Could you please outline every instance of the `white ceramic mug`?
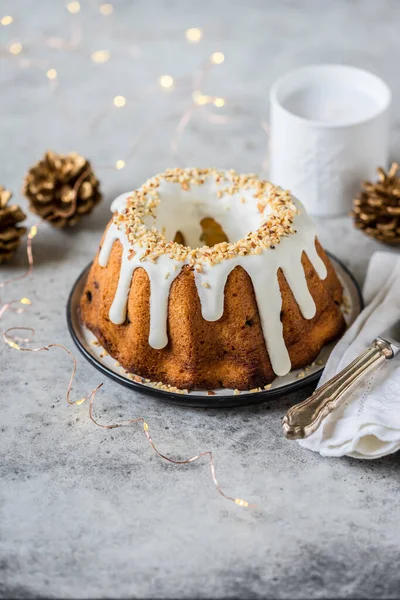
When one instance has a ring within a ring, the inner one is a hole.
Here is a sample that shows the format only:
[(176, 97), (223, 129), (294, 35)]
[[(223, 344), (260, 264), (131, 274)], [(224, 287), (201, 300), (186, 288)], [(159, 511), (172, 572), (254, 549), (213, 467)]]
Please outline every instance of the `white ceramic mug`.
[(291, 190), (302, 202), (310, 213), (319, 216), (332, 216), (345, 213), (350, 210), (353, 197), (358, 193), (361, 180), (375, 178), (377, 166), (386, 166), (388, 161), (390, 89), (380, 78), (366, 71), (343, 65), (318, 65), (299, 69), (283, 76), (272, 86), (270, 94), (270, 119), (271, 127), (270, 150), (270, 178), (273, 183)]

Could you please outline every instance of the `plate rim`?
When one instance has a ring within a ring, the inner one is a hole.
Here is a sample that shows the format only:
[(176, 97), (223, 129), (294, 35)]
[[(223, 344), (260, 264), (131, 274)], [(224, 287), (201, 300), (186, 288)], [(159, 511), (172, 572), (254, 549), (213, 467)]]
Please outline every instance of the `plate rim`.
[[(277, 388), (255, 392), (246, 392), (236, 396), (232, 395), (226, 396), (204, 396), (193, 393), (189, 395), (151, 387), (129, 379), (111, 370), (86, 349), (75, 330), (72, 315), (72, 302), (75, 291), (84, 276), (86, 276), (93, 262), (91, 260), (80, 273), (73, 284), (67, 300), (66, 311), (67, 326), (72, 339), (80, 352), (97, 370), (127, 388), (149, 395), (154, 396), (166, 402), (183, 406), (197, 408), (225, 408), (247, 406), (274, 399), (285, 394), (297, 391), (319, 380), (322, 374), (323, 366), (317, 371), (298, 380)], [(353, 284), (358, 297), (361, 312), (364, 307), (364, 302), (360, 287), (354, 276), (346, 265), (332, 253), (325, 251), (329, 258), (334, 260), (346, 272)]]

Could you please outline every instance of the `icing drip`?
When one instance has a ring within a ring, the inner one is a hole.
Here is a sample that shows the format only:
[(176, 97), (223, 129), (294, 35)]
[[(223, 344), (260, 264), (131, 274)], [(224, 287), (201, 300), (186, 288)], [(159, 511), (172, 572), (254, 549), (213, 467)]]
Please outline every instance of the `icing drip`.
[[(126, 316), (127, 303), (133, 274), (136, 268), (141, 267), (146, 271), (150, 282), (150, 322), (149, 345), (156, 349), (160, 349), (166, 346), (168, 342), (167, 333), (167, 316), (169, 293), (172, 282), (179, 275), (182, 264), (166, 255), (160, 256), (156, 264), (141, 262), (139, 258), (144, 249), (136, 248), (134, 257), (129, 259), (132, 249), (126, 236), (122, 229), (119, 229), (115, 223), (111, 223), (108, 230), (99, 254), (99, 264), (103, 267), (107, 266), (113, 244), (117, 239), (121, 242), (123, 250), (121, 268), (117, 289), (109, 314), (110, 320), (116, 324), (124, 323)], [(173, 269), (176, 264), (176, 270)]]
[[(301, 260), (304, 251), (321, 280), (327, 276), (327, 270), (315, 247), (315, 228), (301, 204), (293, 198), (298, 211), (293, 222), (296, 233), (283, 237), (275, 249), (267, 248), (258, 254), (238, 255), (212, 265), (204, 263), (200, 272), (194, 270), (195, 282), (200, 300), (203, 319), (214, 322), (222, 317), (224, 309), (224, 288), (230, 272), (237, 266), (241, 266), (249, 275), (253, 284), (265, 341), (274, 372), (280, 376), (287, 374), (292, 367), (283, 336), (283, 329), (280, 317), (282, 302), (277, 273), (281, 268), (304, 317), (309, 320), (315, 315), (316, 307), (308, 288)], [(159, 350), (167, 345), (167, 320), (168, 302), (171, 285), (187, 261), (178, 261), (167, 253), (160, 255), (155, 263), (142, 259), (147, 247), (136, 245), (129, 241), (123, 225), (112, 222), (106, 234), (99, 256), (99, 264), (103, 267), (107, 266), (114, 241), (119, 240), (123, 248), (121, 269), (116, 293), (109, 314), (110, 320), (116, 324), (122, 324), (126, 318), (126, 308), (134, 270), (139, 267), (144, 268), (150, 280), (150, 322), (149, 345)], [(226, 209), (227, 204), (220, 201), (219, 216), (215, 208), (215, 194), (212, 198), (208, 188), (209, 199), (202, 198), (200, 207), (196, 206), (196, 217), (209, 216), (204, 205), (208, 204), (210, 213), (218, 219), (226, 232), (238, 234), (238, 219), (234, 210), (240, 206), (241, 200), (230, 199), (231, 211)], [(120, 213), (124, 210), (129, 193), (117, 198), (112, 205), (112, 210)], [(172, 238), (178, 227), (173, 215), (164, 228)], [(254, 203), (245, 207), (253, 220), (257, 218), (260, 224), (260, 213), (253, 208)], [(184, 217), (189, 221), (194, 209), (186, 207)], [(191, 222), (191, 237), (200, 234)], [(168, 200), (172, 202), (173, 197), (169, 188)], [(167, 214), (164, 206), (163, 212), (165, 219)]]

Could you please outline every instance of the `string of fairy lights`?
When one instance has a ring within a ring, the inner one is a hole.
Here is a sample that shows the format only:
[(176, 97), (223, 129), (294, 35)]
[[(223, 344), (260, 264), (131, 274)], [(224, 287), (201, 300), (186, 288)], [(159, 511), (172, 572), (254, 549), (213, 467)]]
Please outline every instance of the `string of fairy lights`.
[[(141, 417), (111, 424), (102, 424), (95, 419), (93, 413), (94, 400), (97, 392), (103, 384), (99, 385), (84, 397), (74, 401), (70, 399), (71, 391), (77, 368), (77, 360), (71, 351), (63, 345), (54, 343), (35, 348), (26, 347), (33, 339), (35, 332), (31, 327), (20, 326), (9, 328), (2, 333), (3, 340), (11, 349), (23, 352), (40, 352), (58, 348), (64, 351), (74, 363), (66, 393), (66, 400), (69, 405), (80, 405), (89, 400), (89, 417), (96, 426), (107, 429), (114, 429), (140, 423), (151, 447), (161, 459), (177, 465), (189, 464), (205, 457), (208, 458), (210, 471), (215, 488), (221, 496), (241, 507), (254, 507), (248, 501), (225, 494), (217, 480), (212, 452), (208, 450), (184, 460), (176, 460), (160, 452), (150, 436), (148, 423)], [(211, 69), (225, 62), (225, 54), (217, 49), (202, 64), (194, 74), (191, 86), (191, 105), (182, 114), (170, 140), (170, 148), (174, 157), (179, 159), (178, 144), (179, 137), (190, 121), (195, 110), (202, 110), (202, 116), (211, 122), (227, 123), (231, 119), (226, 115), (218, 119), (215, 115), (204, 112), (206, 106), (211, 105), (218, 109), (225, 107), (226, 99), (219, 96), (213, 96), (203, 93), (204, 79)], [(31, 67), (43, 70), (53, 92), (58, 92), (60, 96), (59, 74), (55, 67), (46, 60), (39, 60), (31, 56), (29, 51), (19, 39), (13, 39), (6, 48), (0, 48), (0, 53), (17, 60), (16, 67), (27, 68)], [(76, 23), (71, 31), (71, 37), (66, 39), (55, 36), (47, 37), (42, 40), (45, 46), (58, 50), (75, 51), (80, 48), (83, 36), (82, 28)], [(38, 232), (38, 223), (29, 230), (27, 242), (28, 269), (25, 273), (0, 283), (0, 292), (17, 281), (25, 279), (32, 275), (34, 265), (33, 248), (33, 240)], [(93, 129), (114, 110), (122, 110), (128, 103), (127, 96), (116, 94), (107, 108), (94, 117), (89, 127)], [(7, 311), (22, 314), (32, 301), (25, 296), (4, 303), (0, 296), (0, 321)], [(172, 75), (165, 73), (159, 76), (156, 88), (152, 87), (149, 93), (157, 90), (172, 91), (177, 84)], [(134, 144), (126, 156), (118, 159), (112, 164), (100, 166), (121, 171), (132, 157), (142, 138), (144, 132)], [(91, 52), (90, 58), (93, 63), (104, 64), (113, 59), (109, 49), (99, 49)], [(185, 40), (191, 44), (198, 44), (203, 38), (203, 29), (195, 27), (185, 30)], [(104, 18), (110, 17), (115, 11), (112, 3), (103, 3), (95, 7)], [(71, 15), (78, 15), (83, 7), (78, 0), (72, 0), (64, 6)], [(0, 18), (0, 27), (13, 27), (15, 23), (13, 15), (5, 15)], [(256, 119), (262, 130), (268, 135), (267, 125), (249, 113)]]
[[(3, 341), (11, 348), (20, 352), (36, 353), (51, 350), (55, 348), (60, 349), (68, 355), (72, 361), (73, 365), (66, 393), (66, 401), (68, 405), (79, 406), (89, 400), (89, 418), (97, 427), (109, 430), (133, 425), (138, 423), (142, 424), (143, 431), (151, 447), (160, 458), (175, 465), (184, 465), (193, 463), (203, 458), (208, 457), (210, 472), (216, 490), (224, 498), (233, 502), (238, 506), (246, 508), (254, 508), (256, 504), (251, 504), (246, 500), (228, 495), (222, 490), (216, 475), (213, 453), (209, 450), (201, 452), (187, 459), (174, 459), (159, 451), (151, 436), (149, 424), (142, 416), (110, 424), (99, 423), (93, 413), (94, 402), (96, 394), (103, 384), (101, 383), (84, 397), (75, 400), (71, 400), (72, 387), (76, 374), (78, 363), (73, 353), (64, 345), (57, 343), (51, 343), (44, 346), (32, 348), (25, 346), (33, 341), (35, 330), (31, 327), (19, 326), (9, 328), (2, 332)], [(38, 225), (33, 225), (30, 229), (27, 240), (27, 250), (28, 268), (26, 272), (21, 275), (0, 282), (0, 292), (7, 286), (11, 285), (17, 281), (25, 279), (32, 275), (34, 266), (33, 247), (33, 240), (38, 232)], [(24, 297), (3, 303), (0, 296), (0, 321), (7, 311), (12, 311), (20, 314), (24, 312), (26, 307), (32, 304), (28, 297)]]
[[(214, 124), (226, 124), (241, 116), (250, 117), (266, 138), (266, 149), (261, 166), (264, 171), (268, 161), (268, 124), (251, 112), (246, 106), (237, 106), (237, 117), (225, 114), (217, 115), (213, 112), (205, 109), (211, 106), (218, 110), (226, 106), (228, 102), (227, 98), (205, 94), (204, 90), (206, 77), (211, 71), (225, 62), (225, 55), (221, 50), (215, 49), (192, 74), (190, 86), (190, 104), (181, 115), (170, 139), (170, 151), (179, 166), (184, 166), (184, 161), (179, 152), (178, 146), (180, 137), (195, 113), (200, 113), (202, 119)], [(56, 94), (60, 102), (60, 106), (65, 116), (71, 117), (66, 103), (63, 98), (62, 88), (58, 71), (50, 62), (33, 58), (19, 39), (13, 39), (2, 52), (21, 61), (16, 64), (22, 68), (33, 67), (41, 69), (45, 74), (51, 88)], [(104, 47), (88, 52), (82, 46), (83, 38), (83, 29), (77, 21), (72, 24), (70, 39), (66, 39), (56, 36), (49, 36), (42, 39), (43, 44), (57, 50), (79, 51), (96, 65), (103, 65), (113, 59), (112, 51)], [(130, 99), (121, 94), (115, 94), (107, 106), (95, 114), (89, 125), (90, 132), (95, 131), (104, 120), (111, 116), (113, 110), (122, 110), (130, 104)], [(148, 89), (139, 90), (132, 101), (136, 102), (145, 99), (147, 95), (161, 91), (168, 93), (172, 92), (178, 83), (171, 74), (163, 73), (158, 76), (157, 82)], [(101, 165), (98, 167), (121, 171), (133, 157), (139, 146), (138, 142), (134, 142), (132, 148), (127, 150), (126, 155), (118, 157), (111, 163)], [(204, 31), (198, 27), (191, 27), (184, 32), (184, 38), (188, 44), (199, 44), (204, 38)], [(111, 17), (115, 12), (113, 4), (109, 3), (95, 4), (96, 11), (105, 18)], [(82, 11), (82, 3), (76, 0), (65, 3), (66, 10), (74, 17)], [(2, 27), (11, 27), (16, 23), (12, 15), (4, 15), (0, 20)], [(126, 52), (131, 53), (133, 49), (127, 44)], [(140, 141), (146, 137), (146, 131), (140, 137)], [(137, 52), (141, 49), (136, 47)]]

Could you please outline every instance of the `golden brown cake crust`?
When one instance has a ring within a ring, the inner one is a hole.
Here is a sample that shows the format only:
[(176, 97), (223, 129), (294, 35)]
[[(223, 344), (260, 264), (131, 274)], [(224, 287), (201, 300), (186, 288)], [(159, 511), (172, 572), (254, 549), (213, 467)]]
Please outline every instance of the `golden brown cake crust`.
[[(121, 266), (122, 248), (120, 242), (115, 241), (107, 268), (100, 267), (97, 255), (90, 270), (80, 304), (81, 320), (95, 335), (107, 351), (129, 372), (180, 388), (195, 389), (235, 388), (245, 390), (264, 386), (275, 379), (266, 348), (252, 282), (245, 270), (239, 265), (229, 274), (225, 288), (224, 315), (217, 321), (212, 322), (204, 320), (191, 266), (185, 266), (172, 284), (169, 297), (167, 330), (169, 343), (164, 349), (154, 349), (148, 345), (150, 314), (149, 304), (150, 288), (148, 275), (142, 267), (134, 270), (127, 308), (127, 318), (122, 325), (113, 324), (109, 318), (109, 311), (115, 295)], [(311, 319), (304, 319), (282, 272), (277, 271), (282, 298), (281, 318), (284, 337), (293, 368), (304, 367), (312, 362), (325, 344), (339, 336), (346, 326), (339, 306), (342, 300), (342, 286), (325, 252), (316, 239), (316, 248), (327, 269), (327, 278), (321, 281), (306, 255), (301, 255), (309, 290), (316, 304), (316, 315)]]

